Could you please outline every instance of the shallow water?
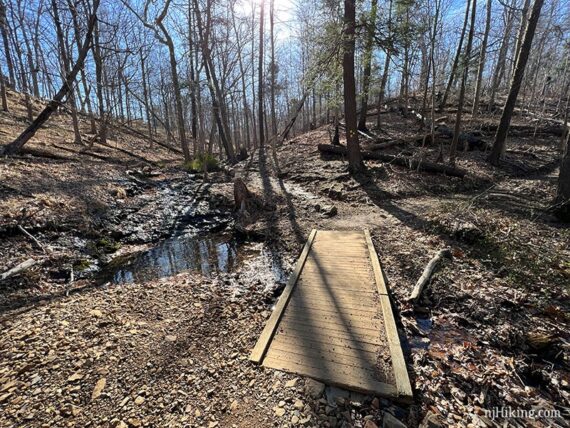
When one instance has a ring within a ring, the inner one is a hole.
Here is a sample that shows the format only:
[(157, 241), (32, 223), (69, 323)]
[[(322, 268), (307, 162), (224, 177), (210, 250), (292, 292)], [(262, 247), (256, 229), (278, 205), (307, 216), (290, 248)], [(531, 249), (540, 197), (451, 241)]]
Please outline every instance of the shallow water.
[(184, 271), (195, 271), (207, 276), (217, 273), (227, 273), (237, 268), (248, 252), (244, 247), (240, 249), (240, 245), (233, 237), (226, 235), (219, 235), (208, 237), (192, 235), (184, 235), (171, 238), (163, 241), (149, 250), (116, 258), (102, 269), (99, 276), (103, 282), (111, 282), (117, 284), (140, 282), (171, 276)]

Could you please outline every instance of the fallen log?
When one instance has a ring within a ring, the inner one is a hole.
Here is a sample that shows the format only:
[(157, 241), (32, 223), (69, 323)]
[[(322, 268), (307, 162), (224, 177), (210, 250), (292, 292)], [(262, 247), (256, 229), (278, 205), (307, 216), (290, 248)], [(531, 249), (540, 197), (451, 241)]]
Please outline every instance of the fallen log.
[(19, 264), (5, 272), (0, 275), (0, 281), (4, 280), (8, 278), (26, 270), (32, 267), (38, 263), (36, 260), (32, 259), (27, 259), (27, 260)]
[(366, 146), (366, 149), (369, 150), (373, 151), (378, 150), (382, 150), (398, 145), (407, 143), (407, 141), (405, 140), (391, 140), (393, 141), (388, 141), (370, 144)]
[[(462, 169), (445, 165), (397, 155), (392, 155), (369, 151), (362, 151), (361, 153), (364, 160), (379, 160), (408, 168), (414, 170), (445, 174), (451, 176), (463, 178), (466, 174), (466, 171)], [(323, 153), (347, 156), (347, 151), (346, 147), (341, 145), (319, 144), (317, 149)]]
[(451, 253), (450, 249), (446, 249), (440, 250), (430, 261), (425, 268), (421, 276), (418, 280), (408, 299), (410, 301), (414, 302), (418, 301), (425, 286), (429, 281), (435, 270), (440, 261), (444, 258), (451, 258)]

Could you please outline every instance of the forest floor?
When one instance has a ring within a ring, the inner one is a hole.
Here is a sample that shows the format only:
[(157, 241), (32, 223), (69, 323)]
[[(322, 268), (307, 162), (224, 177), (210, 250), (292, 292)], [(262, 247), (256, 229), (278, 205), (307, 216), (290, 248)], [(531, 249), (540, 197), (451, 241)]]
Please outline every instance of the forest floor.
[[(421, 426), (566, 426), (570, 399), (568, 288), (570, 273), (570, 231), (547, 213), (556, 189), (558, 137), (548, 135), (511, 137), (509, 163), (499, 170), (487, 164), (483, 151), (461, 152), (457, 164), (469, 172), (464, 179), (417, 172), (380, 162), (367, 162), (368, 174), (356, 180), (347, 173), (345, 160), (320, 154), (316, 145), (330, 141), (325, 126), (287, 141), (274, 151), (257, 152), (233, 168), (210, 174), (208, 183), (181, 168), (180, 155), (155, 145), (122, 128), (114, 131), (107, 148), (96, 144), (91, 151), (74, 145), (69, 117), (60, 115), (29, 144), (30, 154), (0, 160), (0, 274), (30, 258), (37, 263), (31, 268), (0, 282), (0, 426), (149, 426), (263, 427), (268, 426)], [(387, 276), (414, 391), (414, 404), (407, 406), (376, 397), (354, 394), (250, 363), (247, 358), (309, 233), (311, 229), (369, 229)], [(166, 238), (198, 235), (215, 238), (159, 254), (158, 271), (115, 285), (117, 275), (101, 279), (95, 271), (107, 269), (108, 262), (155, 248)], [(248, 219), (249, 238), (234, 238), (233, 181), (238, 175), (265, 204)], [(436, 272), (420, 303), (414, 307), (406, 300), (427, 262), (440, 248), (450, 247), (454, 256)], [(9, 142), (25, 125), (23, 109), (11, 93), (12, 113), (0, 113), (0, 144)], [(498, 408), (560, 410), (562, 418), (493, 419), (487, 411)], [(415, 135), (418, 123), (393, 113), (383, 115), (383, 130), (393, 138)], [(174, 259), (198, 259), (189, 269), (164, 270)], [(418, 150), (401, 144), (386, 151), (392, 153)], [(435, 158), (437, 147), (426, 147), (426, 157)], [(22, 225), (40, 244), (17, 228)]]

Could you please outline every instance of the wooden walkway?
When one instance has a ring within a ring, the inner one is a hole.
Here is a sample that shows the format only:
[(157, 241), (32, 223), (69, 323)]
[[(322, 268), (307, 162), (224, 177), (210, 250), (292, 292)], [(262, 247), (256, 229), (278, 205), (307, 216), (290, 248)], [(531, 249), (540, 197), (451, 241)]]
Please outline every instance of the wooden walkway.
[(329, 384), (360, 392), (375, 394), (410, 401), (413, 396), (381, 266), (368, 231), (318, 231), (313, 229), (286, 287), (281, 296), (251, 355), (251, 360), (268, 367), (311, 377)]

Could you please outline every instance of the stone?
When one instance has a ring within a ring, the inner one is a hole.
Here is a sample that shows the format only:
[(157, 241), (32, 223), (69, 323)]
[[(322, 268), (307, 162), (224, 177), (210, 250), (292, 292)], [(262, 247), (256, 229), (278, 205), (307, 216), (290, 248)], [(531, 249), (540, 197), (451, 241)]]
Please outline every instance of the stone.
[(296, 385), (298, 381), (298, 378), (296, 378), (291, 380), (290, 380), (285, 383), (285, 387), (288, 388), (294, 388)]
[(296, 425), (299, 423), (299, 417), (295, 415), (291, 418), (291, 424)]
[(286, 403), (285, 401), (281, 400), (278, 404), (279, 407), (284, 407)]
[(284, 416), (286, 412), (284, 408), (280, 407), (276, 407), (278, 408), (275, 408), (275, 415), (279, 417), (283, 417)]
[(175, 342), (177, 340), (177, 336), (175, 335), (167, 335), (166, 338), (167, 341), (170, 342)]
[(101, 394), (106, 384), (106, 378), (102, 378), (97, 381), (97, 382), (92, 392), (92, 396), (91, 399), (94, 400), (98, 398)]
[(127, 421), (127, 422), (129, 426), (137, 428), (142, 426), (142, 422), (140, 419), (136, 418), (129, 418)]
[(210, 421), (208, 427), (210, 428), (214, 428), (218, 426), (219, 424), (219, 422), (217, 421)]
[(322, 383), (312, 379), (309, 378), (305, 380), (305, 391), (308, 395), (314, 399), (317, 399), (321, 397), (325, 389), (325, 385)]
[(332, 217), (336, 215), (337, 215), (338, 211), (337, 207), (333, 205), (326, 205), (322, 207), (321, 208), (321, 212), (324, 217)]
[(440, 428), (444, 426), (444, 422), (441, 417), (436, 414), (433, 412), (429, 411), (426, 415), (422, 421), (419, 426), (422, 428)]
[(382, 428), (407, 428), (407, 426), (393, 415), (387, 412), (383, 412), (383, 419)]
[(364, 428), (378, 428), (377, 424), (371, 420), (366, 420), (365, 425), (364, 423)]
[(141, 396), (137, 396), (134, 402), (135, 402), (136, 405), (141, 405), (143, 402), (144, 404), (145, 398)]
[(69, 377), (68, 380), (69, 382), (73, 382), (79, 380), (80, 380), (84, 377), (82, 373), (79, 371)]
[(102, 317), (103, 315), (102, 311), (97, 309), (95, 309), (90, 311), (90, 314), (95, 317)]
[(300, 424), (304, 425), (308, 425), (311, 420), (311, 415), (309, 415), (301, 419), (300, 420)]
[(374, 397), (371, 404), (374, 409), (379, 409), (380, 407), (380, 400), (376, 397)]
[(237, 400), (233, 400), (231, 404), (230, 405), (230, 411), (235, 411), (238, 407), (238, 402)]
[(121, 421), (116, 425), (116, 427), (114, 428), (128, 428), (128, 426), (125, 422)]
[(302, 410), (304, 408), (304, 404), (301, 400), (297, 399), (294, 404), (294, 408), (300, 410)]

